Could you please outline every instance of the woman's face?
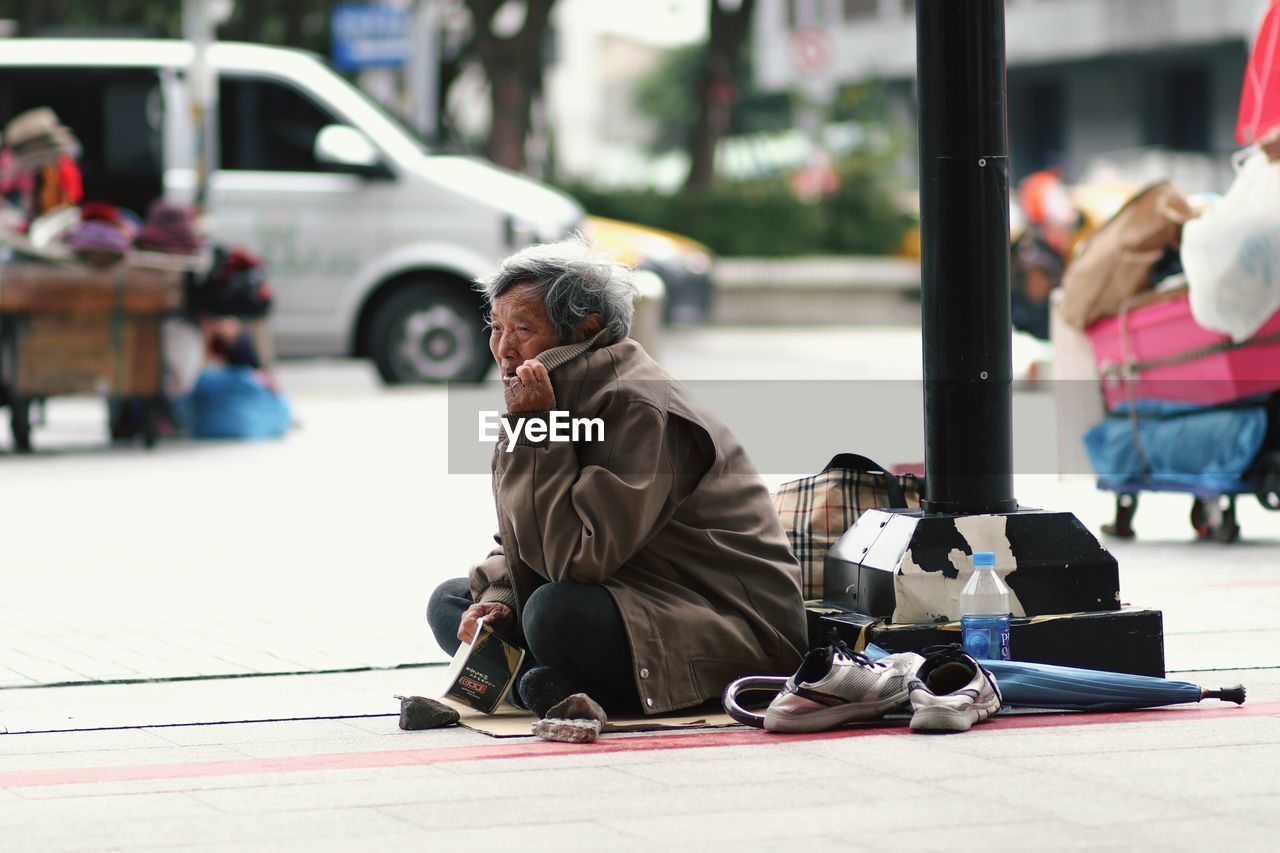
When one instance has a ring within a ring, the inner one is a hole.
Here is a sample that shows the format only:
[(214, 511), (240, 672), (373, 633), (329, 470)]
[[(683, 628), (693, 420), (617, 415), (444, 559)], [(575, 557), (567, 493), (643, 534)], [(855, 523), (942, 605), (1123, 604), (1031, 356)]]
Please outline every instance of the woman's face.
[(541, 297), (532, 285), (520, 284), (507, 289), (492, 302), (490, 318), (491, 322), (490, 347), (504, 382), (514, 380), (516, 368), (525, 362), (562, 343), (555, 333)]

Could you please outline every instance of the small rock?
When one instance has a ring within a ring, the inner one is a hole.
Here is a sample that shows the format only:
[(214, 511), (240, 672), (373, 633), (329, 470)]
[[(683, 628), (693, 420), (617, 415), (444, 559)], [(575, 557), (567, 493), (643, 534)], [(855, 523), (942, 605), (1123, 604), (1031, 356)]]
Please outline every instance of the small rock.
[(532, 732), (540, 738), (552, 741), (571, 743), (592, 743), (596, 741), (603, 725), (601, 721), (596, 719), (560, 719), (547, 717), (532, 724)]
[(460, 718), (459, 713), (454, 709), (436, 700), (420, 696), (398, 697), (401, 701), (401, 709), (399, 727), (404, 730), (418, 730), (438, 728), (456, 724)]
[(577, 693), (571, 695), (548, 710), (545, 717), (550, 718), (568, 720), (595, 720), (600, 722), (602, 726), (607, 722), (607, 715), (602, 707), (585, 693)]

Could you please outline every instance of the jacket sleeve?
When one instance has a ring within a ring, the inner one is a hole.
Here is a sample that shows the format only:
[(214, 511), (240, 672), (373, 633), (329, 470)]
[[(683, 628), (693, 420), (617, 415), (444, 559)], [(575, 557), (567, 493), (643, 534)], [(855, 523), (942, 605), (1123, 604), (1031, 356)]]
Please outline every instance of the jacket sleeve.
[(515, 611), (516, 599), (511, 583), (506, 559), (501, 543), (484, 560), (471, 568), (468, 576), (471, 595), (473, 600), (479, 603), (487, 603), (494, 602), (506, 604)]
[[(615, 449), (609, 466), (581, 465), (573, 442), (530, 441), (524, 432), (509, 452), (498, 452), (496, 493), (500, 508), (510, 517), (522, 561), (549, 580), (599, 584), (615, 573), (669, 519), (678, 505), (669, 439), (669, 424), (664, 412), (642, 400), (619, 403), (614, 417), (605, 418), (609, 444)], [(518, 415), (528, 420), (549, 417), (545, 412)]]

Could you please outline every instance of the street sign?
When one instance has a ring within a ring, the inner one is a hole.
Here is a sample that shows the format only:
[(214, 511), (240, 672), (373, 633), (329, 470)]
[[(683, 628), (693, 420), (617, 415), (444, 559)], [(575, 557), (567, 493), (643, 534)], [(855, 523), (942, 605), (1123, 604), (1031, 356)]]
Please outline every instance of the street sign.
[(383, 6), (345, 5), (334, 8), (331, 20), (332, 44), (332, 59), (336, 67), (345, 70), (401, 67), (410, 57), (410, 32), (408, 15), (404, 9)]
[(790, 55), (792, 66), (797, 72), (809, 76), (818, 76), (826, 74), (831, 70), (835, 56), (835, 47), (831, 38), (825, 31), (815, 28), (803, 28), (794, 32), (790, 39)]

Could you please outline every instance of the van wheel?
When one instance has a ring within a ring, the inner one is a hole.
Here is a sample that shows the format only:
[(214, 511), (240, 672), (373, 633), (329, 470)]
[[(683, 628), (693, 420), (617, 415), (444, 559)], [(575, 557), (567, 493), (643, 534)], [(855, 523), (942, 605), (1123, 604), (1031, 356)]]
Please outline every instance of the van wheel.
[(424, 284), (411, 285), (395, 293), (376, 309), (370, 324), (369, 350), (384, 381), (390, 384), (482, 380), (492, 365), (482, 314), (467, 296), (456, 292), (463, 284)]

